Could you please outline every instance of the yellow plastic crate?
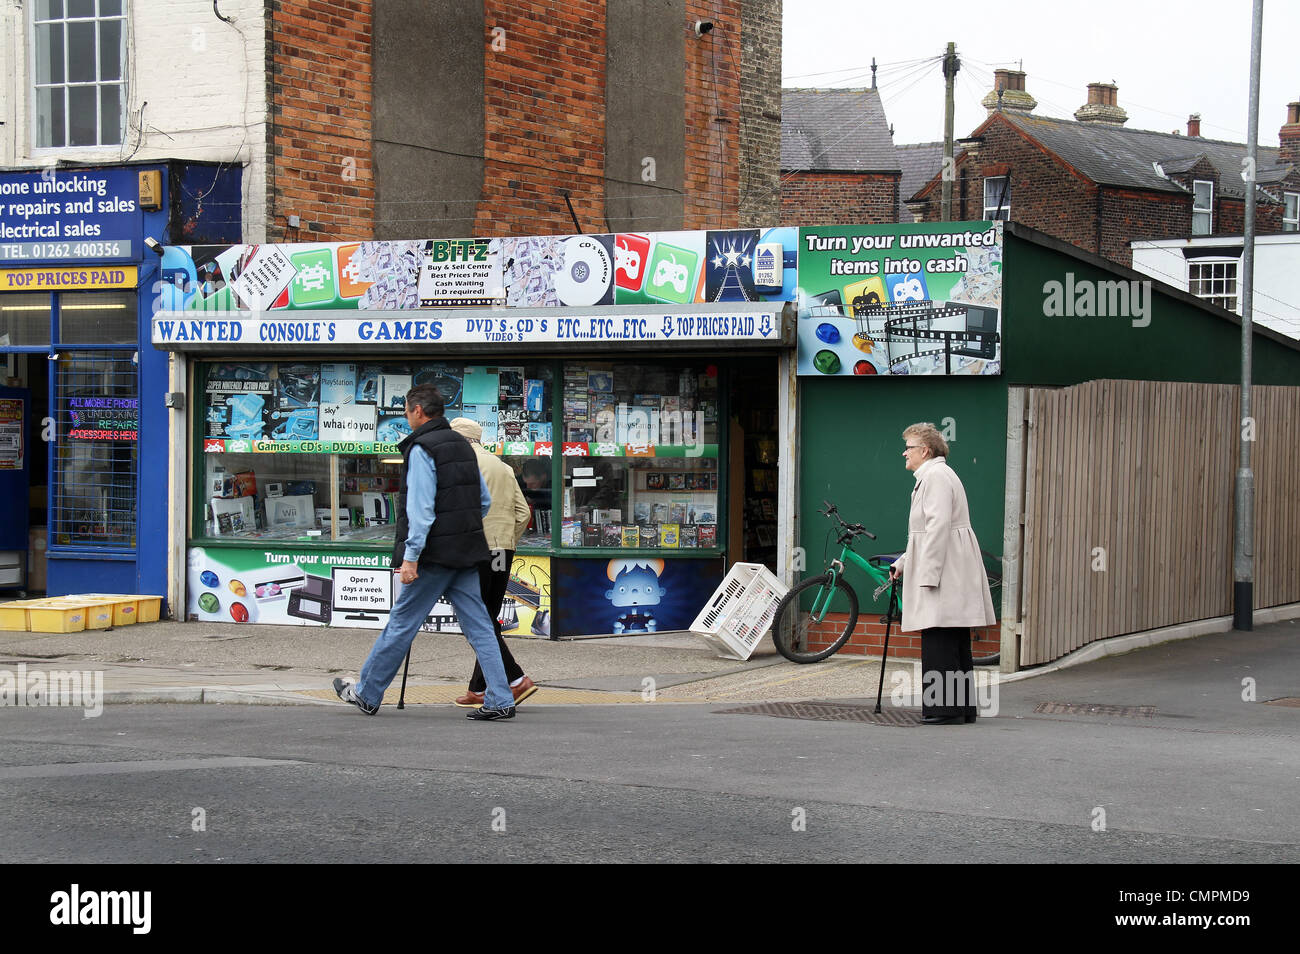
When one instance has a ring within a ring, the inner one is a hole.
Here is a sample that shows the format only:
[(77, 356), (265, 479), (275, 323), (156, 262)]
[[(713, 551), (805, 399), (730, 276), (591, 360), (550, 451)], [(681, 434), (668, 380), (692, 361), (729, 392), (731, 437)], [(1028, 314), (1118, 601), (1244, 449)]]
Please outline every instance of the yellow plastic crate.
[(22, 632), (28, 630), (27, 608), (33, 603), (40, 602), (36, 600), (16, 600), (0, 604), (0, 631), (11, 631)]
[(116, 594), (87, 594), (81, 598), (109, 601), (113, 604), (113, 625), (118, 626), (134, 624), (137, 620), (139, 609), (139, 598), (135, 596)]
[(90, 630), (107, 629), (114, 626), (115, 604), (113, 600), (105, 598), (94, 598), (87, 596), (64, 596), (50, 599), (48, 602), (68, 607), (82, 607), (85, 611), (86, 617), (85, 629)]
[(162, 596), (136, 595), (129, 597), (138, 601), (137, 622), (143, 623), (159, 621), (160, 617)]
[(50, 633), (68, 633), (84, 631), (86, 627), (86, 607), (79, 605), (69, 605), (55, 599), (35, 601), (26, 607), (28, 619), (28, 629), (33, 632)]

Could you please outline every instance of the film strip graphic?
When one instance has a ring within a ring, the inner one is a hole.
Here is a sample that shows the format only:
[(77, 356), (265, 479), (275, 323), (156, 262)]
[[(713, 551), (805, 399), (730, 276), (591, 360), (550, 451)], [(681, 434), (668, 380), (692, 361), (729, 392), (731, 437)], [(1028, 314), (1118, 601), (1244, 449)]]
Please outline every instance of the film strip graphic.
[(952, 355), (991, 359), (997, 356), (1000, 334), (996, 329), (996, 312), (982, 307), (949, 303), (941, 308), (932, 301), (914, 301), (890, 305), (882, 303), (872, 294), (854, 299), (851, 308), (859, 329), (854, 339), (884, 347), (891, 373), (906, 373), (907, 363), (916, 358), (943, 358), (945, 374), (951, 374)]

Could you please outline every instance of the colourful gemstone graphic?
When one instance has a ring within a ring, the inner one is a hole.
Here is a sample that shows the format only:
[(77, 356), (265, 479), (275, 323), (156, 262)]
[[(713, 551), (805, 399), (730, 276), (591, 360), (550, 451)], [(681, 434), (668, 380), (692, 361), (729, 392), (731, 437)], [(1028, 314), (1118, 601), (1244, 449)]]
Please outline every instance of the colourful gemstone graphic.
[(232, 580), (229, 584), (229, 588), (236, 596), (243, 597), (246, 595), (246, 589), (240, 580)]
[(860, 360), (855, 363), (853, 371), (854, 375), (873, 375), (877, 374), (877, 370), (871, 362), (864, 360)]
[(855, 347), (861, 351), (869, 354), (873, 352), (874, 343), (870, 337), (863, 333), (859, 332), (854, 335), (852, 340)]
[(200, 580), (203, 586), (213, 588), (219, 586), (220, 581), (218, 575), (212, 571), (208, 570), (201, 573)]
[(841, 337), (838, 329), (832, 323), (825, 322), (818, 325), (815, 332), (817, 338), (823, 342), (829, 344), (834, 344), (839, 342)]
[(827, 350), (821, 350), (813, 357), (813, 366), (820, 372), (824, 374), (838, 374), (841, 368), (841, 363), (839, 358), (833, 351)]
[(198, 604), (201, 610), (207, 613), (214, 613), (218, 611), (220, 607), (220, 603), (215, 594), (209, 593), (199, 595)]
[(237, 622), (246, 622), (249, 618), (249, 613), (246, 607), (242, 603), (236, 602), (230, 606), (230, 616)]

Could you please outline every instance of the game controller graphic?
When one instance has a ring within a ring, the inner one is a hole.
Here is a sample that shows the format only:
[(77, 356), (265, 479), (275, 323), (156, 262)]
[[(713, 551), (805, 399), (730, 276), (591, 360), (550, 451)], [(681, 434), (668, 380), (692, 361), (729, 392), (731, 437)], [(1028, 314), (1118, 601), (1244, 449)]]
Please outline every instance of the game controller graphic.
[(635, 279), (641, 268), (640, 256), (637, 251), (615, 242), (615, 250), (616, 270), (622, 270), (629, 279)]
[(898, 302), (917, 300), (924, 300), (926, 296), (926, 289), (918, 279), (913, 277), (899, 282), (893, 286), (893, 301)]
[(679, 294), (684, 294), (686, 290), (687, 278), (687, 270), (685, 266), (677, 263), (670, 253), (671, 262), (662, 259), (657, 267), (653, 281), (653, 285), (660, 286), (667, 284), (671, 284)]

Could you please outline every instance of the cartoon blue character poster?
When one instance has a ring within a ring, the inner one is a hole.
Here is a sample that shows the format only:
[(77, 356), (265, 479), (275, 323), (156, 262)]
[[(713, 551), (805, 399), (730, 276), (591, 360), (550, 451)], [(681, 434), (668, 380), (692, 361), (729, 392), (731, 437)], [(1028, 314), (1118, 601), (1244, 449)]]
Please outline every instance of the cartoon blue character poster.
[(721, 560), (664, 559), (647, 556), (625, 558), (554, 560), (556, 594), (552, 633), (559, 635), (634, 635), (687, 629), (723, 578)]

